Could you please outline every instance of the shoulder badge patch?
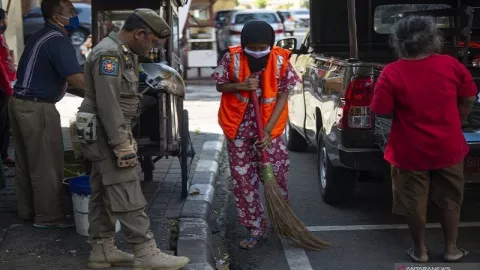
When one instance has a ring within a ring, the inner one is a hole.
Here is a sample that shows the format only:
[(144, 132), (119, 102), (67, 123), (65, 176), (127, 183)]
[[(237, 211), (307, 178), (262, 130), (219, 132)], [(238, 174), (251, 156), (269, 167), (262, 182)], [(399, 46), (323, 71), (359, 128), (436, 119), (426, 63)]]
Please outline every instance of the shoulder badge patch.
[(118, 76), (119, 74), (119, 64), (120, 60), (118, 57), (114, 56), (101, 56), (100, 63), (100, 75), (114, 76)]

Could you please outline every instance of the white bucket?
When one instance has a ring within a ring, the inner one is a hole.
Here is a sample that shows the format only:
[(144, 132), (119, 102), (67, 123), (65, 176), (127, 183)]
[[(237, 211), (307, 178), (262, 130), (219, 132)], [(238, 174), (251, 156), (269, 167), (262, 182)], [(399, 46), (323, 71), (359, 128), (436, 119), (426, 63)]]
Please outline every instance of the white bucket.
[[(72, 193), (72, 198), (74, 214), (74, 218), (76, 227), (76, 232), (80, 235), (85, 236), (89, 236), (88, 232), (89, 224), (88, 219), (89, 207), (89, 203), (90, 195), (87, 196), (75, 193)], [(117, 219), (115, 228), (115, 232), (119, 232), (121, 228), (119, 221)]]

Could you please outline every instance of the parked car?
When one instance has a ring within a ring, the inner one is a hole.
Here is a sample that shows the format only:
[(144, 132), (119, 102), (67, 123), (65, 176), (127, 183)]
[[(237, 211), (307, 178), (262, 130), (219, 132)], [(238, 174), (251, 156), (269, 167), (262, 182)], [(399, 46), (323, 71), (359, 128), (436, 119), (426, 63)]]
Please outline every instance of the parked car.
[(277, 11), (277, 13), (280, 17), (282, 21), (283, 25), (284, 23), (285, 32), (291, 34), (289, 35), (293, 36), (295, 31), (296, 25), (295, 21), (290, 11), (286, 10), (279, 10), (281, 11)]
[(243, 27), (246, 23), (251, 21), (258, 20), (262, 20), (268, 23), (272, 26), (275, 31), (276, 35), (276, 41), (283, 39), (285, 37), (284, 33), (284, 26), (281, 21), (280, 17), (275, 11), (263, 10), (239, 10), (229, 13), (226, 18), (223, 25), (219, 31), (218, 35), (219, 47), (220, 52), (221, 51), (225, 50), (230, 46), (236, 45), (240, 44), (240, 38)]
[(231, 10), (221, 10), (217, 12), (216, 11), (215, 18), (215, 26), (217, 29), (221, 28), (226, 17), (230, 12), (235, 11), (234, 9), (229, 9)]
[[(309, 145), (316, 147), (318, 176), (323, 201), (330, 204), (347, 202), (354, 197), (357, 181), (367, 181), (371, 179), (390, 179), (390, 167), (383, 157), (391, 126), (392, 120), (376, 116), (370, 109), (374, 86), (385, 64), (398, 59), (388, 44), (389, 34), (384, 32), (385, 27), (375, 29), (375, 25), (367, 22), (386, 23), (371, 17), (384, 17), (378, 11), (383, 8), (400, 8), (402, 15), (405, 11), (426, 10), (473, 4), (475, 0), (443, 0), (435, 5), (426, 0), (418, 1), (413, 4), (405, 5), (404, 1), (397, 0), (386, 3), (379, 1), (368, 8), (361, 1), (357, 1), (356, 23), (357, 31), (348, 28), (347, 1), (311, 1), (312, 22), (311, 28), (299, 50), (295, 50), (297, 39), (291, 38), (280, 41), (277, 45), (284, 48), (294, 50), (291, 59), (291, 63), (302, 79), (302, 83), (290, 93), (288, 102), (289, 108), (289, 118), (286, 131), (287, 148), (292, 151), (306, 151)], [(465, 177), (468, 182), (480, 182), (479, 172), (480, 168), (480, 141), (466, 139), (471, 150), (465, 161)], [(478, 99), (467, 121), (463, 126), (465, 136), (480, 131), (480, 103)], [(480, 67), (476, 67), (472, 64), (474, 60), (470, 57), (466, 66), (473, 76), (476, 84), (480, 89)], [(471, 33), (473, 40), (479, 40), (480, 31), (474, 27), (471, 32), (467, 28), (463, 33)], [(362, 33), (358, 38), (349, 40), (349, 33), (353, 36)], [(335, 25), (334, 30), (330, 27), (316, 27), (323, 25)], [(358, 48), (358, 54), (351, 51), (352, 46)], [(450, 10), (450, 14), (457, 14), (459, 10)], [(460, 51), (455, 48), (452, 52), (456, 55)], [(446, 10), (439, 14), (447, 14)], [(445, 50), (449, 49), (447, 42)], [(473, 48), (470, 53), (475, 54)]]
[[(80, 27), (76, 30), (70, 34), (71, 43), (75, 46), (80, 46), (86, 41), (88, 37), (92, 32), (91, 5), (82, 3), (74, 3), (80, 22)], [(29, 11), (24, 15), (23, 20), (24, 42), (26, 43), (29, 38), (35, 33), (44, 27), (44, 21), (42, 13), (40, 8), (34, 8)]]
[(308, 28), (309, 26), (310, 28), (310, 13), (309, 9), (299, 9), (297, 10), (292, 10), (291, 13), (294, 19), (299, 25), (299, 26)]
[(214, 17), (215, 23), (215, 31), (217, 46), (217, 51), (220, 51), (219, 34), (221, 32), (219, 32), (222, 27), (224, 23), (225, 19), (230, 12), (235, 11), (231, 9), (229, 10), (224, 10), (218, 11), (215, 15), (215, 19)]

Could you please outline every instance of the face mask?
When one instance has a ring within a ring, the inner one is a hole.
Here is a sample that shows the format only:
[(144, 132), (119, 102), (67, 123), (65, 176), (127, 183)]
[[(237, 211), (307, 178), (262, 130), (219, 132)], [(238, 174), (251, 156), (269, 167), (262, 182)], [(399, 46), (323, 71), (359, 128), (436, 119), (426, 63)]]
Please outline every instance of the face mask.
[(69, 18), (62, 16), (60, 17), (62, 17), (69, 20), (69, 24), (63, 26), (67, 31), (72, 32), (74, 30), (78, 29), (80, 24), (78, 16), (76, 16)]
[(267, 56), (270, 52), (271, 51), (270, 46), (267, 50), (261, 51), (254, 51), (250, 50), (247, 48), (245, 48), (244, 52), (255, 58), (261, 58)]

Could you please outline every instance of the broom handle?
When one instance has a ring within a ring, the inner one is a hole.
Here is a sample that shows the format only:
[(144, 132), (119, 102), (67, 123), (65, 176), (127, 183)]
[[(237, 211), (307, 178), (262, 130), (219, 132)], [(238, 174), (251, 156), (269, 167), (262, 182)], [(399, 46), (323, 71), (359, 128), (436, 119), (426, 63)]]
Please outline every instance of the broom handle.
[[(250, 92), (250, 97), (253, 103), (256, 118), (256, 122), (258, 137), (259, 141), (263, 140), (264, 136), (264, 132), (263, 127), (264, 126), (261, 114), (260, 109), (258, 98), (255, 90)], [(262, 148), (262, 162), (264, 163), (268, 163), (268, 156), (266, 152)]]

